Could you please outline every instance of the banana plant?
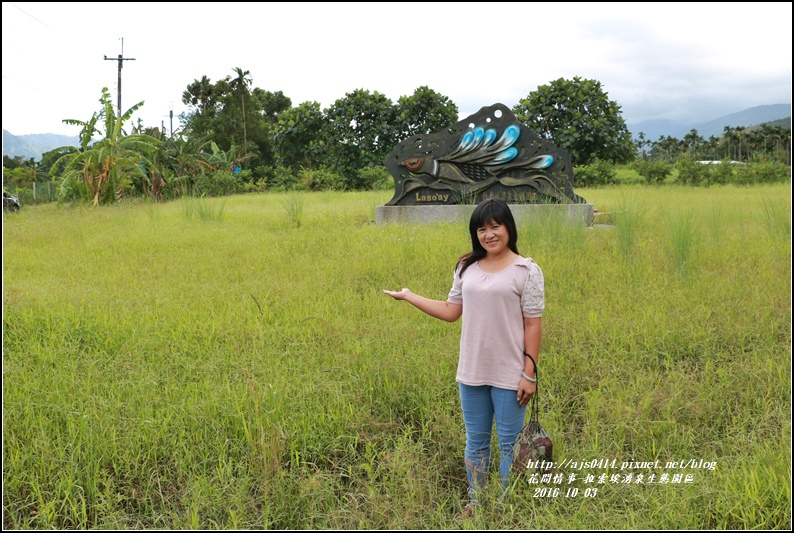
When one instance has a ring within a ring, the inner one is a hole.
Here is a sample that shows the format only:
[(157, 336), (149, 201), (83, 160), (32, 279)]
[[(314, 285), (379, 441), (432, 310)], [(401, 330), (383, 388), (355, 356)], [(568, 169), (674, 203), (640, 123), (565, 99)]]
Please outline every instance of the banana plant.
[[(52, 165), (51, 176), (59, 182), (57, 198), (61, 202), (81, 197), (95, 205), (117, 201), (120, 197), (120, 193), (133, 188), (136, 178), (140, 181), (146, 179), (145, 167), (160, 144), (159, 140), (149, 135), (143, 134), (126, 135), (122, 127), (145, 102), (136, 103), (120, 116), (115, 115), (110, 93), (106, 87), (102, 89), (100, 101), (102, 108), (87, 122), (71, 119), (63, 120), (67, 124), (81, 126), (80, 140), (81, 146), (79, 150), (64, 154)], [(96, 133), (103, 135), (101, 139), (89, 145)], [(104, 132), (100, 131), (96, 124), (100, 121), (104, 123)]]
[(250, 153), (246, 154), (243, 147), (239, 147), (232, 144), (228, 151), (221, 150), (213, 141), (209, 143), (212, 154), (208, 157), (208, 161), (216, 170), (225, 170), (231, 172), (244, 161), (253, 157), (255, 154)]
[(189, 188), (196, 180), (201, 173), (214, 171), (215, 167), (210, 161), (211, 155), (205, 151), (212, 142), (203, 138), (184, 138), (180, 136), (176, 136), (163, 139), (161, 144), (152, 158), (154, 164), (151, 168), (147, 179), (144, 183), (143, 192), (156, 201), (161, 199), (161, 193), (165, 192), (171, 197), (180, 196), (185, 193), (183, 187)]

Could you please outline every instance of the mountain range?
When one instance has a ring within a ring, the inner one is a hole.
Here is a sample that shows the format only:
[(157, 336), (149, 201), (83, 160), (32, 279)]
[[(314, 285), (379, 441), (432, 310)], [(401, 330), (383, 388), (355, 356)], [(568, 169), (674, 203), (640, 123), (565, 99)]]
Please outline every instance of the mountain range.
[(645, 121), (631, 124), (627, 123), (627, 127), (632, 134), (632, 138), (637, 138), (640, 132), (644, 133), (646, 139), (650, 141), (658, 141), (660, 137), (672, 137), (680, 140), (693, 129), (697, 130), (699, 136), (705, 140), (713, 136), (719, 138), (724, 132), (725, 126), (736, 127), (749, 127), (788, 118), (788, 125), (790, 129), (791, 104), (774, 104), (753, 107), (705, 122), (696, 123), (676, 122), (668, 120), (657, 120)]
[(68, 146), (80, 146), (79, 136), (68, 136), (50, 133), (40, 134), (32, 134), (15, 136), (3, 128), (3, 155), (11, 157), (21, 156), (24, 159), (32, 158), (37, 161), (41, 160), (42, 154), (59, 147)]
[[(681, 139), (694, 128), (700, 137), (707, 139), (712, 136), (721, 137), (726, 126), (735, 127), (749, 127), (786, 118), (790, 128), (791, 104), (775, 104), (757, 106), (701, 123), (689, 123), (666, 120), (656, 120), (627, 124), (628, 129), (635, 139), (641, 131), (649, 141), (656, 141), (661, 137), (671, 137)], [(62, 146), (79, 146), (79, 137), (54, 134), (32, 134), (16, 136), (4, 129), (3, 134), (3, 155), (11, 157), (21, 156), (25, 159), (33, 158), (39, 162), (43, 153)]]

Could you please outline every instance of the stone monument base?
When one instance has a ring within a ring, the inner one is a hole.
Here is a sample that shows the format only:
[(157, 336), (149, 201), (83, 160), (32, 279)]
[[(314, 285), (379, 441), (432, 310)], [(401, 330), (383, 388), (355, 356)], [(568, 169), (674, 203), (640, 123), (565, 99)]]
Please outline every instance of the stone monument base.
[[(413, 223), (422, 224), (440, 222), (458, 222), (467, 223), (475, 206), (462, 204), (460, 205), (416, 205), (376, 206), (376, 224), (393, 223)], [(510, 209), (517, 224), (536, 221), (555, 214), (562, 216), (574, 223), (582, 224), (588, 227), (592, 226), (594, 218), (594, 205), (589, 203), (582, 204), (509, 204)]]

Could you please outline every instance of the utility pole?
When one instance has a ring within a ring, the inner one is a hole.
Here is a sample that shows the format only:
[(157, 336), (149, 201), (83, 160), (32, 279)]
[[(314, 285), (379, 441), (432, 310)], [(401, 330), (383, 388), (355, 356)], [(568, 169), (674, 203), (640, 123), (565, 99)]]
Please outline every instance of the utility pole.
[(123, 38), (121, 38), (122, 44), (122, 53), (118, 55), (118, 59), (108, 58), (105, 54), (104, 58), (105, 60), (118, 61), (118, 82), (117, 86), (118, 90), (118, 115), (119, 121), (121, 118), (122, 111), (121, 104), (121, 79), (122, 62), (126, 60), (135, 60), (135, 58), (123, 58)]
[[(169, 110), (170, 126), (170, 136), (173, 136), (173, 115), (172, 102)], [(165, 128), (164, 123), (165, 122), (161, 121), (163, 134), (165, 134)]]

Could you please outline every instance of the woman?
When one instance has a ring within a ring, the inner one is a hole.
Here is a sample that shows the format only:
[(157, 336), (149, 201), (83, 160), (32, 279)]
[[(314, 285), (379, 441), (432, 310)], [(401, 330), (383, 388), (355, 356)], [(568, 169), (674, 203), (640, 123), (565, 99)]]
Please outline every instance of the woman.
[(471, 516), (478, 502), (478, 492), (485, 487), (490, 460), (490, 445), (492, 426), (495, 417), (500, 452), (500, 473), (503, 490), (508, 488), (508, 478), (512, 462), (512, 447), (524, 424), (526, 406), (536, 389), (535, 369), (541, 340), (541, 317), (544, 307), (544, 278), (541, 270), (532, 259), (521, 257), (517, 249), (517, 231), (515, 221), (507, 204), (501, 200), (489, 199), (477, 205), (472, 214), (469, 225), (473, 250), (460, 258), (454, 271), (453, 284), (446, 301), (428, 299), (413, 293), (407, 287), (399, 291), (382, 291), (395, 299), (406, 301), (431, 316), (450, 322), (463, 316), (457, 377), (466, 433), (465, 461), (468, 480), (469, 503), (464, 510), (465, 516)]

